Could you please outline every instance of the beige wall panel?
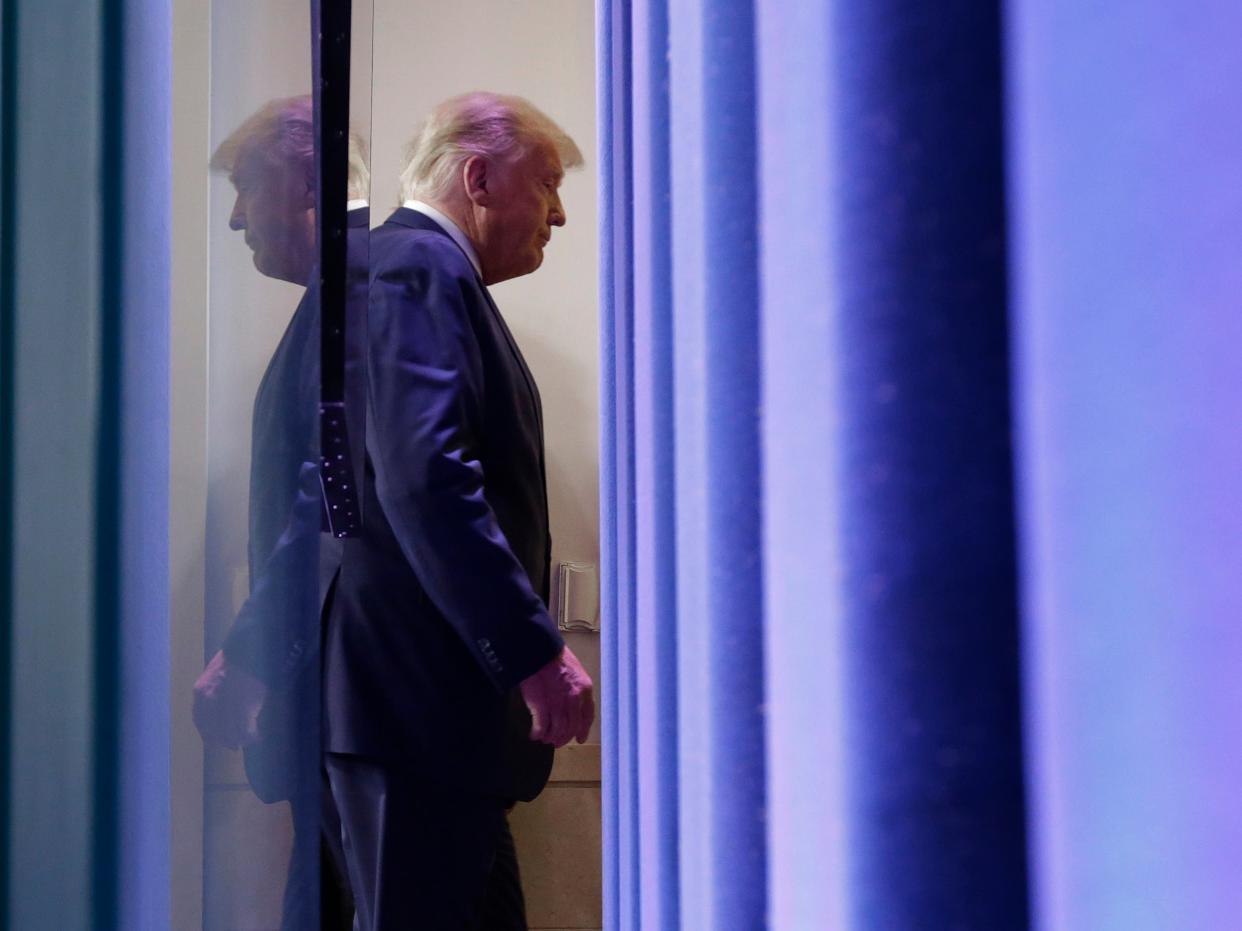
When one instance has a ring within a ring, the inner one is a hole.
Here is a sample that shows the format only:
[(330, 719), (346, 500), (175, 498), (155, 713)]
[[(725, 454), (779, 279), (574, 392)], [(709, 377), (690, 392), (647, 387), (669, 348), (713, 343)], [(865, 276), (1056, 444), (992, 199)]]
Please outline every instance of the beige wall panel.
[(517, 806), (510, 818), (517, 848), (531, 931), (560, 931), (564, 929), (600, 929), (602, 925), (600, 746), (596, 745), (572, 745), (558, 750), (549, 786), (532, 804)]
[(207, 837), (204, 915), (204, 931), (266, 931), (280, 926), (281, 904), (292, 837), (288, 804), (266, 805), (258, 800), (248, 788), (239, 789), (208, 789), (206, 796), (206, 817), (212, 828)]
[(602, 927), (601, 851), (601, 802), (599, 786), (572, 786), (550, 785), (534, 803), (517, 807), (511, 815), (527, 906), (528, 922), (531, 929), (573, 928), (582, 929)]

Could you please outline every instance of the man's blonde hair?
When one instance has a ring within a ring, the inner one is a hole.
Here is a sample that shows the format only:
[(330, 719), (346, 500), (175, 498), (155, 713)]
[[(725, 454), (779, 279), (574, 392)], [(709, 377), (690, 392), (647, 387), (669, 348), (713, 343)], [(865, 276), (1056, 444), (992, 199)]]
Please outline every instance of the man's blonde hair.
[[(248, 118), (219, 145), (209, 162), (212, 169), (231, 172), (242, 150), (251, 147), (261, 151), (271, 163), (303, 174), (310, 184), (314, 182), (315, 148), (313, 103), (310, 94), (271, 100)], [(369, 197), (370, 180), (369, 161), (366, 141), (352, 129), (349, 134), (347, 193), (348, 199), (360, 199)]]
[(401, 199), (437, 200), (446, 196), (460, 177), (461, 166), (471, 157), (477, 155), (495, 159), (512, 160), (522, 157), (534, 145), (547, 141), (555, 149), (565, 170), (581, 166), (584, 160), (576, 143), (558, 124), (524, 98), (479, 91), (460, 95), (444, 101), (433, 109), (406, 150), (404, 167), (400, 175)]

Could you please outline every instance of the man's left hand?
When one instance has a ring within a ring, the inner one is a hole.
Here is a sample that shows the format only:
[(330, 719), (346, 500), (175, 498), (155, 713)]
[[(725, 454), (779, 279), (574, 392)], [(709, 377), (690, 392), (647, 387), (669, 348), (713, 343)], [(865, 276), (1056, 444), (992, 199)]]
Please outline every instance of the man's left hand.
[(533, 718), (531, 739), (551, 744), (559, 748), (575, 738), (580, 743), (586, 742), (595, 714), (592, 679), (567, 645), (558, 656), (520, 684), (521, 692)]
[(193, 720), (204, 741), (235, 749), (258, 741), (258, 717), (266, 697), (267, 687), (257, 678), (229, 662), (222, 651), (218, 651), (212, 658), (194, 686)]

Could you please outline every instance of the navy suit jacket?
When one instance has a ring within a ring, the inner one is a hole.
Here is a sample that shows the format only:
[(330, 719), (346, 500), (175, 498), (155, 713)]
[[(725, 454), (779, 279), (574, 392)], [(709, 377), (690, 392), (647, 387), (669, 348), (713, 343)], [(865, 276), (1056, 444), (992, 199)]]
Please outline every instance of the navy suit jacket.
[[(259, 722), (260, 742), (246, 751), (246, 772), (257, 795), (267, 803), (291, 797), (300, 787), (319, 785), (319, 733), (320, 620), (328, 581), (340, 566), (341, 543), (321, 533), (324, 506), (319, 475), (320, 320), (318, 279), (311, 281), (264, 373), (253, 406), (248, 541), (250, 592), (222, 646), (228, 660), (263, 680), (270, 691)], [(358, 393), (357, 363), (365, 339), (368, 209), (348, 213), (347, 324), (347, 391)]]
[(346, 542), (325, 645), (326, 750), (409, 764), (424, 777), (462, 790), (512, 799), (532, 799), (544, 786), (551, 766), (552, 748), (528, 739), (531, 722), (517, 685), (556, 656), (564, 644), (547, 611), (550, 551), (541, 409), (536, 385), (512, 336), (466, 255), (433, 220), (404, 207), (372, 233), (367, 358), (368, 389), (362, 535)]

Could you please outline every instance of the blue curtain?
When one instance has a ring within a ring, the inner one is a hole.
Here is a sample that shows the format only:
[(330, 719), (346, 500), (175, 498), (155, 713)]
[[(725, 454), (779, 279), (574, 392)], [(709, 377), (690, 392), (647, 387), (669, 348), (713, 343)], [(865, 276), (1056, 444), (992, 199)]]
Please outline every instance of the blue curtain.
[(1233, 489), (1242, 454), (1232, 417), (1239, 391), (1237, 294), (1242, 283), (1242, 110), (1232, 103), (1242, 67), (1230, 41), (1242, 15), (1223, 1), (1188, 10), (1163, 1), (1105, 9), (1070, 3), (738, 2), (734, 0), (601, 0), (598, 19), (603, 210), (603, 540), (605, 565), (605, 917), (609, 929), (1050, 929), (1231, 927), (1241, 904), (1229, 873), (1242, 854), (1237, 795), (1242, 720), (1230, 695), (1240, 649), (1242, 497)]
[(1242, 6), (1221, 0), (1192, 4), (1146, 2), (1121, 6), (1030, 1), (1012, 4), (1007, 45), (1016, 390), (1018, 401), (1025, 633), (1036, 912), (1040, 928), (1231, 928), (1242, 914), (1237, 864), (1242, 861), (1242, 707), (1236, 699), (1242, 619), (1242, 435), (1236, 427), (1242, 383), (1237, 351), (1242, 342), (1242, 109), (1236, 105), (1242, 80)]
[(167, 554), (168, 432), (169, 6), (157, 0), (4, 1), (0, 62), (0, 268), (0, 380), (0, 689), (0, 796), (3, 854), (0, 925), (13, 928), (163, 929), (168, 923), (169, 744)]

